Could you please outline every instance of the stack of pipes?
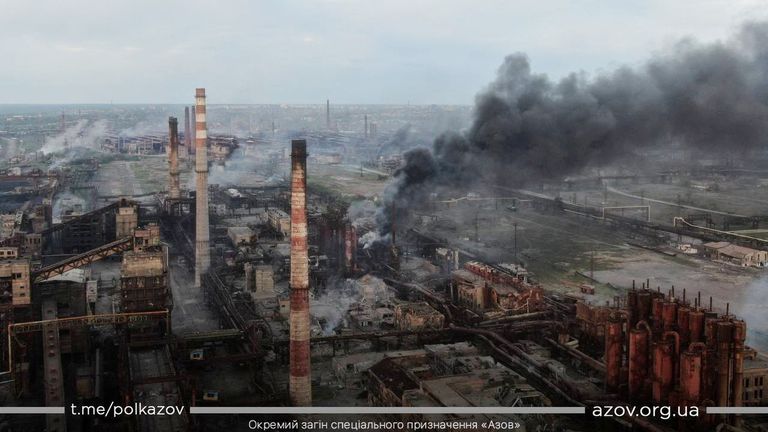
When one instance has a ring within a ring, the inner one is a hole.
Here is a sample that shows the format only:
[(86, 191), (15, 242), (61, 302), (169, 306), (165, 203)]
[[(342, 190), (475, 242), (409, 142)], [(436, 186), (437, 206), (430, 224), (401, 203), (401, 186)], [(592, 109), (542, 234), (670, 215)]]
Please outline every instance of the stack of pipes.
[(634, 286), (627, 294), (626, 309), (617, 309), (607, 321), (605, 335), (606, 391), (624, 394), (631, 400), (652, 400), (657, 403), (667, 403), (690, 406), (741, 406), (743, 389), (743, 365), (745, 348), (746, 322), (731, 316), (728, 304), (724, 315), (713, 311), (711, 297), (708, 308), (703, 307), (700, 294), (690, 304), (684, 289), (682, 299), (675, 296), (674, 286), (666, 295), (659, 289), (651, 290), (647, 281), (640, 290)]

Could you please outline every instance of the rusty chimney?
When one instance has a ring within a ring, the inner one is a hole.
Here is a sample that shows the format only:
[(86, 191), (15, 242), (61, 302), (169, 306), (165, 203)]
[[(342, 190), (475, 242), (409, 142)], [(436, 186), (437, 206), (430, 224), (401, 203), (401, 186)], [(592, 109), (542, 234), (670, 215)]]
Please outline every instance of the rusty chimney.
[(210, 266), (209, 233), (208, 187), (207, 135), (206, 112), (206, 97), (204, 88), (197, 88), (195, 96), (196, 101), (195, 116), (196, 160), (195, 168), (196, 176), (196, 223), (195, 280), (195, 287), (200, 288), (202, 275), (208, 272)]
[(190, 153), (190, 149), (192, 141), (191, 134), (192, 129), (190, 125), (190, 110), (188, 106), (185, 106), (184, 115), (184, 153), (182, 156), (185, 160)]
[(196, 117), (195, 106), (190, 107), (190, 147), (188, 150), (190, 154), (195, 154), (196, 138), (193, 131), (196, 129)]
[(180, 193), (179, 170), (178, 161), (179, 154), (178, 125), (176, 117), (169, 117), (169, 187), (169, 198), (174, 199), (180, 199)]
[(291, 158), (291, 244), (290, 277), (290, 373), (289, 391), (291, 403), (295, 406), (311, 406), (312, 400), (310, 366), (310, 327), (308, 249), (307, 230), (306, 187), (306, 165), (307, 153), (305, 140), (293, 140)]

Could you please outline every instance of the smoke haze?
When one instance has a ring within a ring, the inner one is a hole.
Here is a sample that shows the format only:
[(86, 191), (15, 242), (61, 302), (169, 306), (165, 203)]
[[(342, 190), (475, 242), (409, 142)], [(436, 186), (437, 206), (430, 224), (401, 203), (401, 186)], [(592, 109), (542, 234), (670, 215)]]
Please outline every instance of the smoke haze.
[[(378, 217), (380, 233), (390, 232), (393, 205), (398, 209), (407, 209), (424, 202), (428, 195), (444, 186), (463, 191), (475, 184), (484, 183), (522, 186), (543, 179), (559, 179), (589, 167), (596, 167), (635, 157), (653, 148), (672, 145), (691, 150), (697, 155), (727, 154), (731, 157), (745, 157), (762, 146), (768, 129), (768, 22), (752, 22), (742, 25), (734, 38), (724, 42), (701, 44), (693, 40), (682, 40), (670, 50), (655, 56), (638, 68), (625, 67), (593, 77), (575, 72), (557, 82), (532, 71), (527, 56), (521, 53), (509, 55), (498, 69), (497, 78), (476, 97), (473, 123), (466, 133), (446, 133), (435, 139), (431, 150), (418, 149), (405, 153), (405, 165), (397, 172), (385, 195), (385, 205)], [(398, 223), (407, 215), (397, 214)]]

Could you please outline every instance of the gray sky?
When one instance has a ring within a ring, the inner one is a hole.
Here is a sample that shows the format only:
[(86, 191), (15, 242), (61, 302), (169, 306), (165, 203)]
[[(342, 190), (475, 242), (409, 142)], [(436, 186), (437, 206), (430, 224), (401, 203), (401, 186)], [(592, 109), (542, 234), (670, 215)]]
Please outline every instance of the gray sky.
[(323, 103), (327, 97), (336, 103), (472, 104), (476, 93), (492, 79), (505, 54), (527, 52), (535, 70), (556, 77), (578, 70), (594, 73), (626, 64), (633, 66), (685, 36), (708, 42), (729, 37), (743, 20), (768, 18), (768, 2), (761, 0), (365, 0), (272, 0), (171, 1), (167, 0), (74, 0), (58, 1), (0, 0), (0, 103), (191, 103), (195, 87), (206, 86), (210, 103)]

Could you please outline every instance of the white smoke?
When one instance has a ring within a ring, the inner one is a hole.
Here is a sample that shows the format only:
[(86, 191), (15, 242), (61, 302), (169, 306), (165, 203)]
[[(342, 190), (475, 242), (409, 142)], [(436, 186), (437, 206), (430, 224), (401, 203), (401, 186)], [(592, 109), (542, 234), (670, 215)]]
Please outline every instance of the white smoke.
[(731, 311), (735, 312), (738, 316), (744, 319), (747, 325), (747, 344), (756, 348), (761, 351), (768, 350), (768, 307), (764, 300), (764, 294), (768, 288), (768, 277), (763, 276), (749, 284), (740, 296), (731, 296)]
[(82, 198), (69, 192), (64, 192), (57, 195), (54, 201), (52, 212), (52, 218), (54, 223), (60, 223), (62, 214), (67, 210), (74, 209), (79, 206), (83, 212), (87, 211), (86, 205), (86, 201)]
[(379, 233), (375, 231), (370, 231), (366, 233), (359, 237), (358, 243), (365, 249), (369, 248), (373, 244), (382, 239)]
[(238, 147), (230, 156), (229, 160), (225, 161), (224, 165), (218, 164), (212, 165), (209, 169), (209, 184), (217, 184), (221, 186), (236, 186), (241, 184), (241, 180), (246, 176), (251, 176), (255, 175), (254, 167), (255, 161), (248, 157), (242, 147)]
[(355, 281), (351, 279), (347, 279), (341, 281), (329, 282), (328, 287), (324, 293), (313, 300), (311, 306), (312, 315), (319, 320), (324, 321), (323, 331), (325, 335), (331, 335), (335, 334), (335, 329), (339, 327), (344, 321), (351, 307), (361, 299), (360, 291)]
[(107, 121), (103, 120), (92, 122), (88, 120), (79, 120), (75, 125), (71, 126), (61, 133), (55, 136), (47, 138), (41, 150), (46, 155), (67, 151), (74, 148), (86, 148), (96, 150), (100, 149), (101, 141), (106, 134), (108, 129)]
[[(168, 134), (168, 123), (161, 118), (150, 121), (141, 121), (133, 126), (124, 129), (120, 131), (119, 135), (128, 137), (149, 135), (158, 134)], [(183, 128), (183, 121), (180, 126)]]

